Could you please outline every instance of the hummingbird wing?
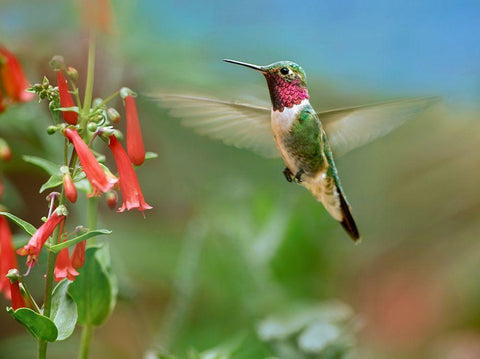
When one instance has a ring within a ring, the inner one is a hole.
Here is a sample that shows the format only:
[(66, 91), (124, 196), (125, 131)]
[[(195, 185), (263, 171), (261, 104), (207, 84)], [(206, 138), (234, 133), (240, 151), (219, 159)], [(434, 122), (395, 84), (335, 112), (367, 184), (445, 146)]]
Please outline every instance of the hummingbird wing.
[(173, 94), (156, 94), (151, 97), (158, 100), (166, 107), (170, 108), (170, 113), (176, 117), (182, 118), (182, 124), (188, 127), (192, 127), (197, 133), (222, 141), (226, 144), (248, 149), (268, 158), (281, 157), (274, 141), (270, 123), (270, 108), (242, 103), (218, 100), (218, 99), (194, 96)]
[(399, 126), (408, 120), (412, 119), (440, 99), (436, 97), (426, 97), (424, 98), (416, 98), (348, 108), (331, 110), (317, 113), (325, 129), (334, 155), (338, 157), (354, 149), (370, 142), (377, 138), (385, 135)]

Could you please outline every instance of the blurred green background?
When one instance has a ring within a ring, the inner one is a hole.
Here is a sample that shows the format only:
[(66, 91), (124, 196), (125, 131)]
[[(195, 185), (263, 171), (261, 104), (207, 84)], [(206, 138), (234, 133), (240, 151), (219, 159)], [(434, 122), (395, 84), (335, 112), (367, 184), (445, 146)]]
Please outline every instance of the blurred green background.
[[(111, 212), (102, 204), (101, 226), (115, 231), (108, 241), (120, 283), (119, 301), (111, 319), (96, 332), (91, 358), (153, 358), (161, 349), (183, 359), (193, 350), (209, 354), (206, 350), (233, 351), (232, 358), (409, 358), (454, 359), (480, 358), (480, 282), (476, 271), (480, 265), (479, 115), (480, 86), (479, 3), (472, 1), (305, 1), (299, 4), (285, 1), (112, 1), (113, 31), (99, 38), (94, 96), (106, 97), (121, 86), (128, 86), (142, 95), (157, 91), (204, 94), (224, 99), (269, 98), (263, 77), (220, 61), (225, 57), (261, 64), (287, 59), (298, 62), (306, 71), (313, 106), (320, 110), (412, 96), (441, 95), (444, 101), (391, 134), (337, 160), (338, 169), (364, 241), (355, 246), (341, 228), (304, 188), (287, 183), (282, 175), (283, 163), (279, 160), (267, 160), (245, 150), (236, 149), (194, 134), (143, 95), (137, 102), (147, 149), (160, 155), (137, 170), (147, 202), (155, 207), (145, 214)], [(0, 4), (0, 42), (17, 54), (31, 82), (39, 82), (44, 75), (54, 79), (47, 62), (58, 53), (84, 77), (86, 70), (87, 35), (80, 16), (82, 2), (45, 0), (41, 2), (2, 0)], [(61, 160), (57, 141), (44, 132), (49, 120), (46, 104), (31, 103), (10, 109), (0, 116), (0, 135), (10, 141), (15, 159), (3, 168), (7, 192), (4, 201), (16, 215), (38, 224), (46, 209), (45, 197), (36, 192), (47, 176), (21, 160), (23, 153)], [(0, 358), (33, 358), (36, 344), (6, 312), (0, 311)], [(50, 358), (74, 358), (79, 342), (79, 334), (49, 348)], [(45, 258), (28, 279), (35, 295), (41, 299)], [(78, 223), (85, 222), (81, 213), (77, 212)], [(1, 297), (0, 305), (10, 305)]]

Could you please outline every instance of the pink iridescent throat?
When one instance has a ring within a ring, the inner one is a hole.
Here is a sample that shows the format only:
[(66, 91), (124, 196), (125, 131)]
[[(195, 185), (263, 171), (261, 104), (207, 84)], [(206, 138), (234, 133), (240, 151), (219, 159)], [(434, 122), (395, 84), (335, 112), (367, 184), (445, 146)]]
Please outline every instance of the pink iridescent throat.
[(271, 100), (272, 102), (273, 110), (282, 112), (286, 108), (290, 108), (301, 103), (305, 99), (309, 99), (308, 92), (306, 87), (299, 84), (298, 78), (291, 82), (286, 81), (282, 78), (278, 76), (272, 75), (267, 74), (266, 77), (270, 93)]

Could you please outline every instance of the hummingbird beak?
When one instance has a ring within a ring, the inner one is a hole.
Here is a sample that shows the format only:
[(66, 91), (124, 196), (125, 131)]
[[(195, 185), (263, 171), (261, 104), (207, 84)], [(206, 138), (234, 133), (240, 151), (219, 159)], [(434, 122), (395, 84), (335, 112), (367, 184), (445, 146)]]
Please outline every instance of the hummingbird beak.
[(255, 70), (259, 71), (265, 74), (266, 72), (263, 66), (260, 66), (248, 63), (238, 61), (229, 59), (224, 59), (223, 61), (230, 63), (239, 65), (254, 69)]

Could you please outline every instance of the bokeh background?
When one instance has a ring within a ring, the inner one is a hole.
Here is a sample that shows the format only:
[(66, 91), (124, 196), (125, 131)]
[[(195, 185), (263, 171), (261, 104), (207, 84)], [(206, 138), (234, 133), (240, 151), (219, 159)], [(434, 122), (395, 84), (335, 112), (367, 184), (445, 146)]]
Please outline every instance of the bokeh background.
[[(119, 301), (111, 319), (96, 332), (91, 358), (153, 358), (162, 350), (183, 359), (194, 350), (203, 354), (229, 352), (232, 358), (394, 358), (463, 359), (480, 358), (480, 220), (480, 120), (480, 45), (479, 3), (475, 1), (302, 1), (198, 1), (112, 0), (112, 32), (100, 37), (94, 95), (104, 97), (125, 84), (140, 94), (138, 106), (148, 149), (160, 155), (139, 169), (139, 178), (147, 201), (155, 207), (143, 218), (140, 213), (112, 213), (103, 204), (101, 216), (102, 227), (114, 229), (109, 241), (120, 286)], [(299, 63), (306, 71), (313, 105), (319, 110), (414, 96), (439, 95), (444, 101), (390, 134), (337, 160), (337, 165), (364, 241), (355, 246), (337, 223), (303, 188), (285, 182), (281, 160), (266, 160), (247, 151), (229, 147), (193, 133), (142, 93), (168, 92), (210, 95), (227, 100), (256, 98), (269, 100), (264, 80), (259, 74), (221, 62), (224, 57), (261, 64), (288, 59)], [(40, 82), (44, 75), (54, 78), (47, 61), (58, 53), (85, 76), (87, 40), (80, 1), (30, 1), (0, 0), (0, 42), (17, 54), (32, 82)], [(14, 150), (14, 161), (3, 168), (7, 191), (4, 202), (19, 216), (38, 224), (47, 204), (37, 190), (47, 178), (42, 172), (21, 160), (22, 153), (59, 159), (57, 143), (44, 133), (50, 119), (45, 104), (31, 103), (13, 108), (0, 116), (0, 135), (8, 140)], [(0, 311), (0, 358), (33, 358), (36, 344), (5, 311)], [(50, 358), (74, 358), (79, 342), (79, 335), (49, 347)], [(34, 295), (42, 298), (42, 266), (29, 276)], [(2, 297), (0, 306), (10, 305)]]

